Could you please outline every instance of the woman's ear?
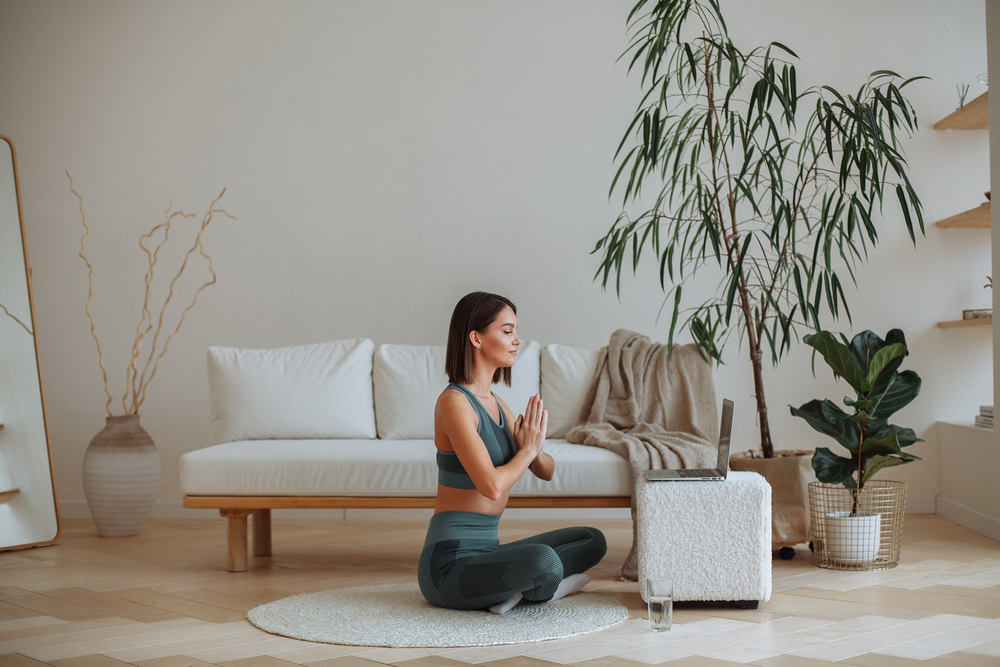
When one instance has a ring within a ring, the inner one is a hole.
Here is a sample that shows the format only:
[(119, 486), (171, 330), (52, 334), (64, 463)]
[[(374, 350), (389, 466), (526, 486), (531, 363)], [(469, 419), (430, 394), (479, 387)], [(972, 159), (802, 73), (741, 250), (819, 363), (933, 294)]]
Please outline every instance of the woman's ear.
[(479, 339), (479, 334), (475, 331), (471, 331), (469, 334), (469, 339), (472, 345), (472, 347), (478, 350), (481, 346)]

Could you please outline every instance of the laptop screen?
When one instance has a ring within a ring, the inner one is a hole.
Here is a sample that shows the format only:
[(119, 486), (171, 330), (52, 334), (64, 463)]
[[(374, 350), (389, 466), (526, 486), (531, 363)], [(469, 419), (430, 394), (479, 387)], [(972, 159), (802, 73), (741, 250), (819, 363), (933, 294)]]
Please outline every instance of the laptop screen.
[(720, 430), (719, 451), (717, 468), (721, 471), (727, 471), (728, 467), (733, 419), (733, 414), (734, 402), (728, 399), (723, 399), (722, 416)]

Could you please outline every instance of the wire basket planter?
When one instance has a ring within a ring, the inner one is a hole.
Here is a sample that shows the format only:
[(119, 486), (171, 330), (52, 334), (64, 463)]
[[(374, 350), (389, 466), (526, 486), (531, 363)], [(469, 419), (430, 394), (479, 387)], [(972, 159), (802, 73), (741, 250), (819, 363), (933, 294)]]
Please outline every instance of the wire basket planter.
[(823, 568), (860, 571), (890, 569), (898, 565), (905, 509), (906, 487), (905, 482), (869, 480), (859, 492), (838, 485), (813, 482), (808, 485), (811, 516), (811, 537), (816, 565)]

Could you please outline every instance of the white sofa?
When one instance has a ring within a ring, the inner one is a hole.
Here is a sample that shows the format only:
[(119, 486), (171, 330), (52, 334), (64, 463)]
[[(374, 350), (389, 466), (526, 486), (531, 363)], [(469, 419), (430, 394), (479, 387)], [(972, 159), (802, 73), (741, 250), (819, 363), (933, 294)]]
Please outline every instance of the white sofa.
[[(437, 397), (447, 384), (444, 346), (383, 345), (376, 350), (371, 340), (358, 339), (262, 351), (214, 347), (208, 353), (212, 446), (182, 455), (179, 475), (186, 508), (217, 508), (228, 521), (228, 571), (247, 570), (247, 517), (253, 514), (254, 556), (271, 555), (270, 509), (275, 508), (395, 508), (434, 507), (437, 475), (433, 437), (433, 410)], [(629, 507), (631, 484), (627, 462), (608, 450), (567, 443), (563, 438), (578, 418), (598, 360), (598, 351), (524, 341), (512, 371), (512, 386), (496, 385), (494, 390), (516, 414), (522, 412), (530, 396), (539, 392), (550, 415), (545, 449), (556, 459), (556, 474), (550, 483), (526, 474), (512, 489), (509, 507)]]

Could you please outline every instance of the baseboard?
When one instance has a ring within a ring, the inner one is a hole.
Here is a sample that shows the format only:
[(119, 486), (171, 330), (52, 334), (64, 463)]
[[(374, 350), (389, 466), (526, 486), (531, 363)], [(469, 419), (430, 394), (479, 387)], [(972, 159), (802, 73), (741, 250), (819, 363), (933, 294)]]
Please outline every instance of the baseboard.
[(977, 532), (994, 540), (1000, 541), (1000, 519), (983, 513), (960, 502), (944, 497), (938, 496), (936, 500), (936, 514)]
[[(283, 519), (292, 520), (302, 519), (321, 520), (429, 520), (434, 510), (428, 509), (281, 509), (272, 511), (272, 519), (277, 520)], [(504, 516), (511, 519), (546, 519), (569, 520), (604, 519), (630, 519), (630, 510), (625, 508), (556, 509), (538, 508), (513, 508), (505, 511)], [(185, 509), (180, 502), (158, 502), (154, 506), (149, 518), (155, 520), (202, 520), (221, 519), (218, 509)], [(86, 501), (59, 501), (61, 519), (91, 519)]]
[(932, 495), (913, 495), (907, 494), (905, 512), (907, 514), (928, 514), (932, 515), (936, 513), (936, 496)]

